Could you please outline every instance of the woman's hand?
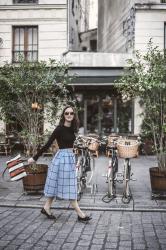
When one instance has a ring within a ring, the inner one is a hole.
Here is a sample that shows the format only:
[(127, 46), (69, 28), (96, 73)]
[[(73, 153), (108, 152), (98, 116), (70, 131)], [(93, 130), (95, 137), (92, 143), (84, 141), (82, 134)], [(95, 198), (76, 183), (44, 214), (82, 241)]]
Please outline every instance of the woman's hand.
[(31, 164), (35, 162), (36, 161), (32, 158), (29, 158), (28, 160), (28, 164)]

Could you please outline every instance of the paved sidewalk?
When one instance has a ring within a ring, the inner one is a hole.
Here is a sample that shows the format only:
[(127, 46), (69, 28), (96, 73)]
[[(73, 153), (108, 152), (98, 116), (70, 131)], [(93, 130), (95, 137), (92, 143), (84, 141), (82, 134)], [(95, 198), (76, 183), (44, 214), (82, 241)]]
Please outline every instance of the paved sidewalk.
[[(86, 209), (102, 211), (104, 210), (127, 211), (166, 211), (166, 200), (159, 200), (151, 199), (151, 191), (149, 173), (149, 168), (157, 165), (156, 160), (154, 156), (140, 156), (139, 158), (131, 160), (133, 176), (136, 180), (134, 181), (130, 181), (130, 186), (133, 198), (129, 204), (123, 204), (121, 200), (121, 196), (123, 192), (123, 183), (117, 183), (117, 196), (114, 200), (109, 203), (104, 203), (102, 200), (103, 195), (107, 192), (107, 185), (105, 182), (105, 177), (102, 176), (106, 174), (106, 170), (108, 165), (108, 158), (101, 156), (95, 160), (96, 164), (96, 170), (94, 176), (94, 182), (97, 183), (98, 191), (95, 195), (91, 195), (90, 189), (86, 190), (83, 195), (79, 203), (81, 208)], [(26, 194), (23, 190), (22, 181), (14, 182), (5, 182), (0, 176), (0, 206), (17, 207), (21, 207), (38, 208), (42, 207), (45, 200), (45, 198), (42, 194), (36, 195), (32, 195)], [(53, 205), (54, 208), (61, 208), (63, 209), (70, 208), (69, 202), (57, 200)], [(0, 156), (0, 172), (2, 172), (5, 166), (5, 162), (11, 157)], [(40, 158), (39, 162), (49, 163), (50, 158)], [(123, 161), (121, 158), (119, 161), (119, 170), (121, 173), (123, 166)]]

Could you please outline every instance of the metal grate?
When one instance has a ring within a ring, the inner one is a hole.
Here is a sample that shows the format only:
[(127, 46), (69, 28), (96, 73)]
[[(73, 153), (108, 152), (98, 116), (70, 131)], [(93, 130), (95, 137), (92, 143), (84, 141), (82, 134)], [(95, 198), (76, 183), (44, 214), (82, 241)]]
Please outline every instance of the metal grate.
[(13, 4), (28, 4), (33, 3), (37, 4), (38, 2), (38, 0), (13, 0)]

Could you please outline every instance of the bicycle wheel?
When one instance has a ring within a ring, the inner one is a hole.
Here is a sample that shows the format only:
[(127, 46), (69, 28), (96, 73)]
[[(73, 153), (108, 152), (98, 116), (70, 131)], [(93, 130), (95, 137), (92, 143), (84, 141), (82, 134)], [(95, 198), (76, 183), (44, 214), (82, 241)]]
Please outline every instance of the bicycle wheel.
[(110, 196), (107, 192), (102, 198), (102, 201), (106, 203), (107, 203), (111, 202), (114, 198), (114, 196)]
[(124, 192), (122, 198), (122, 202), (126, 204), (128, 204), (130, 201), (132, 197), (131, 192), (129, 187), (129, 183), (131, 170), (130, 160), (129, 159), (125, 159), (124, 170), (124, 180), (125, 184), (124, 185)]
[(77, 198), (78, 202), (80, 200), (83, 193), (83, 190), (85, 186), (85, 182), (84, 171), (84, 161), (83, 156), (80, 160), (80, 164), (78, 169), (77, 170)]
[(109, 167), (107, 176), (108, 180), (108, 192), (102, 197), (102, 201), (106, 203), (109, 203), (110, 202), (116, 197), (115, 192), (115, 184), (114, 177), (113, 164), (111, 164), (111, 167)]
[(80, 182), (77, 182), (77, 200), (80, 201), (82, 194), (82, 190)]
[(115, 196), (115, 192), (116, 188), (115, 183), (115, 171), (113, 167), (113, 165), (110, 169), (109, 167), (108, 178), (108, 194), (109, 198), (112, 198), (112, 200)]
[(95, 196), (98, 191), (98, 189), (97, 184), (93, 184), (91, 190), (91, 195), (94, 195)]
[(87, 185), (91, 185), (93, 181), (94, 174), (95, 168), (95, 160), (93, 156), (88, 155), (88, 157), (90, 164), (90, 170), (87, 176)]
[(85, 157), (85, 172), (91, 171), (91, 161), (90, 157), (89, 152), (86, 152)]
[(114, 158), (114, 164), (113, 162), (115, 173), (118, 172), (118, 159), (116, 155)]

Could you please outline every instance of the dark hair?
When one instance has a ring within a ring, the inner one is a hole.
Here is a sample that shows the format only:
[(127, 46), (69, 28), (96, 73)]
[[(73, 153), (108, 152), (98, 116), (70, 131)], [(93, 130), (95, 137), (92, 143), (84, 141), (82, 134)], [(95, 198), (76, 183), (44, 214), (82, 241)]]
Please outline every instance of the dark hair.
[(71, 108), (73, 109), (74, 114), (74, 118), (71, 123), (71, 127), (72, 127), (74, 132), (78, 132), (79, 126), (79, 121), (77, 113), (75, 108), (74, 107), (69, 105), (70, 106), (66, 106), (63, 110), (60, 118), (59, 125), (62, 126), (63, 126), (65, 121), (64, 114), (66, 110), (66, 109)]

